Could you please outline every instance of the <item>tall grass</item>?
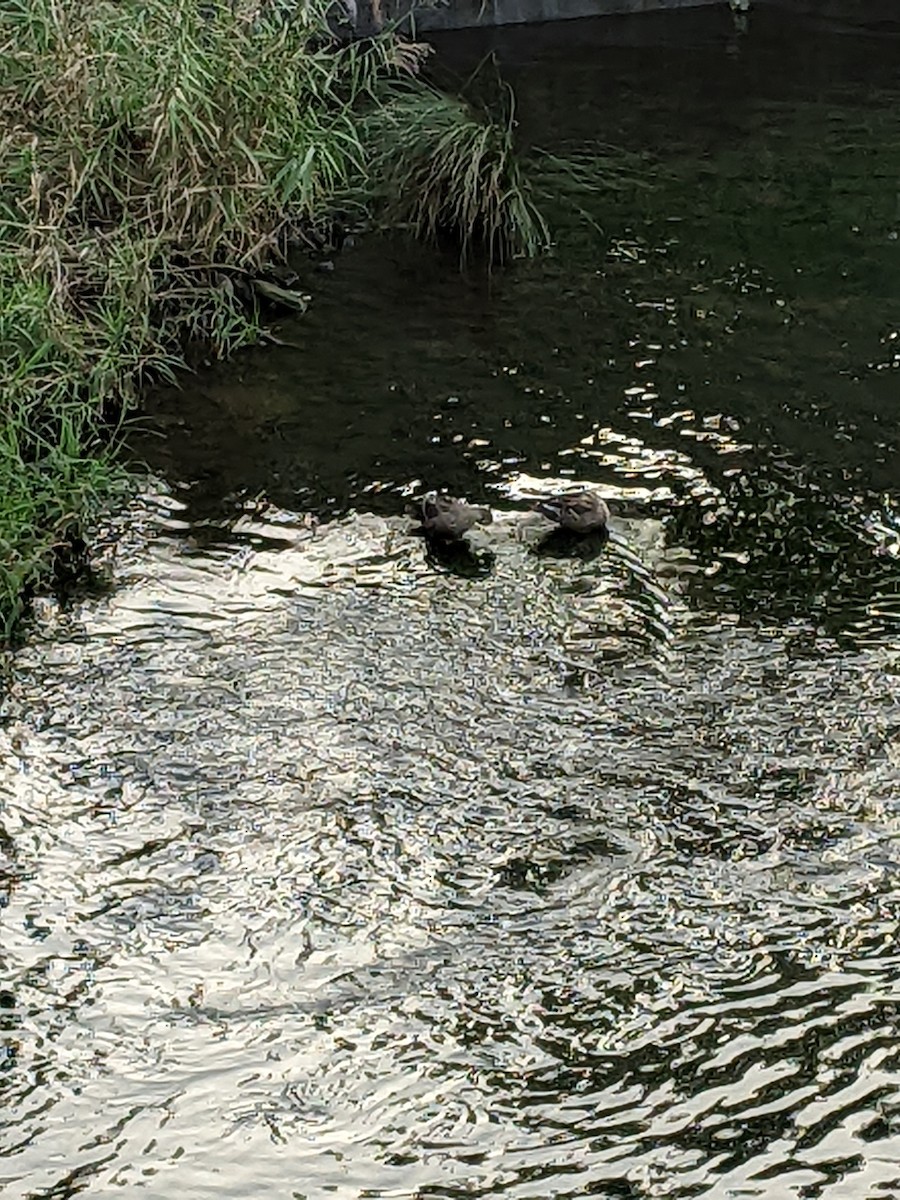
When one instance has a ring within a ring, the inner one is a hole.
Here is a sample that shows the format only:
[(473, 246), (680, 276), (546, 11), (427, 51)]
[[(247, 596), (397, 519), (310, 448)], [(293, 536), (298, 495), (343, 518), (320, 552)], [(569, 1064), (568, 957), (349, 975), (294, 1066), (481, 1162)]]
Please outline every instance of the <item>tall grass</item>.
[(1, 218), (45, 279), (51, 280), (55, 322), (94, 330), (76, 349), (89, 375), (102, 389), (109, 378), (172, 370), (185, 337), (205, 339), (216, 354), (227, 354), (257, 335), (258, 325), (235, 281), (262, 269), (272, 256), (283, 252), (291, 230), (328, 222), (337, 197), (366, 170), (354, 108), (372, 90), (372, 72), (359, 48), (334, 49), (319, 9), (298, 8), (295, 19), (255, 16), (249, 6), (187, 0), (8, 0), (1, 23), (6, 44), (0, 81), (12, 111), (0, 149), (5, 178), (13, 182), (15, 202), (6, 201)]
[(260, 325), (253, 283), (299, 229), (309, 234), (332, 220), (337, 206), (368, 168), (355, 114), (376, 102), (380, 81), (414, 62), (390, 39), (369, 48), (339, 46), (328, 33), (323, 5), (298, 5), (289, 21), (273, 4), (177, 0), (9, 0), (0, 10), (0, 169), (5, 184), (0, 195), (0, 636), (10, 633), (30, 588), (70, 561), (85, 524), (122, 481), (104, 418), (129, 406), (147, 379), (174, 379), (190, 343), (223, 357), (258, 337)]
[(101, 415), (89, 398), (97, 385), (73, 372), (74, 350), (85, 333), (58, 321), (50, 281), (26, 271), (27, 255), (4, 251), (0, 259), (0, 642), (8, 639), (25, 608), (28, 594), (39, 581), (60, 583), (76, 574), (82, 565), (81, 549), (87, 525), (111, 496), (119, 494), (125, 487), (125, 475), (114, 462), (111, 440), (100, 435)]
[(382, 203), (383, 218), (392, 226), (406, 228), (417, 237), (436, 242), (451, 236), (464, 260), (478, 249), (493, 263), (515, 255), (534, 256), (549, 242), (549, 228), (533, 196), (514, 144), (514, 117), (511, 103), (505, 113), (491, 114), (466, 100), (422, 85), (415, 88), (394, 87), (392, 96), (370, 123), (373, 175)]
[(45, 435), (36, 436), (30, 411), (5, 405), (4, 419), (0, 428), (0, 640), (8, 640), (25, 609), (31, 591), (38, 582), (65, 585), (84, 572), (84, 539), (88, 526), (113, 495), (121, 494), (127, 486), (125, 474), (113, 461), (108, 444), (97, 440), (96, 430), (86, 413), (73, 408), (59, 410)]

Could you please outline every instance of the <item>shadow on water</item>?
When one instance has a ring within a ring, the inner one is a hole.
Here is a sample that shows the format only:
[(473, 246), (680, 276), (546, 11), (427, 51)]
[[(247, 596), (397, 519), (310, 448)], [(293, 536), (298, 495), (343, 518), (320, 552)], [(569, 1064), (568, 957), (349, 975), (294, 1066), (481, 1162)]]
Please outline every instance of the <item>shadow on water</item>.
[(579, 535), (562, 528), (556, 528), (547, 533), (535, 547), (535, 555), (564, 559), (574, 558), (584, 562), (589, 562), (599, 557), (609, 543), (609, 535), (607, 530), (585, 535)]
[(426, 560), (432, 567), (463, 578), (479, 578), (489, 574), (495, 561), (495, 555), (487, 548), (475, 549), (465, 540), (453, 540), (430, 537), (422, 537), (427, 549)]
[[(722, 11), (651, 23), (677, 36), (633, 47), (616, 23), (498, 32), (451, 44), (493, 44), (519, 89), (523, 126), (546, 145), (587, 138), (653, 152), (662, 180), (655, 192), (604, 200), (604, 241), (569, 234), (551, 256), (484, 279), (375, 238), (350, 248), (317, 282), (309, 315), (279, 333), (300, 347), (267, 347), (152, 400), (153, 427), (134, 448), (155, 473), (143, 500), (121, 519), (113, 588), (62, 608), (47, 602), (23, 651), (0, 720), (0, 1191), (11, 1198), (102, 1196), (441, 1198), (873, 1197), (899, 1195), (900, 831), (900, 519), (897, 483), (898, 271), (896, 43), (809, 31), (761, 9), (738, 40)], [(404, 504), (427, 486), (492, 504), (494, 521), (451, 546), (411, 536)], [(596, 486), (614, 511), (607, 543), (567, 539), (531, 510), (537, 495)]]

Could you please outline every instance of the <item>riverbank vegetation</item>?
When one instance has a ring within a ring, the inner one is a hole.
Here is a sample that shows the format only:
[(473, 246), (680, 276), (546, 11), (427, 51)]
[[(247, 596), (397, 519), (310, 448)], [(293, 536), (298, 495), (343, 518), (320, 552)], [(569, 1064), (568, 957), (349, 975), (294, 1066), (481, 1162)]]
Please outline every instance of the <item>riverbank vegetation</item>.
[(285, 261), (293, 241), (326, 242), (337, 221), (381, 220), (429, 238), (456, 236), (464, 255), (479, 245), (494, 259), (536, 252), (547, 240), (547, 226), (512, 147), (512, 120), (495, 121), (472, 105), (437, 91), (422, 78), (428, 47), (389, 35), (357, 43), (334, 34), (325, 0), (307, 4), (251, 0), (9, 0), (0, 19), (0, 166), (4, 182), (0, 213), (0, 633), (8, 636), (33, 585), (51, 579), (63, 556), (70, 566), (86, 524), (124, 479), (115, 465), (115, 429), (148, 381), (175, 378), (191, 348), (209, 356), (226, 356), (260, 336), (260, 298), (303, 301), (271, 268)]

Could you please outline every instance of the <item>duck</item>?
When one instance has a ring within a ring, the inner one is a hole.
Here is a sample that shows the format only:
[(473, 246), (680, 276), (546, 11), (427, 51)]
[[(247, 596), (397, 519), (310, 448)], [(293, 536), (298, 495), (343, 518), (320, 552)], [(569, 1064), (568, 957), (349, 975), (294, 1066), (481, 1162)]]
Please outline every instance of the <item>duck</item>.
[(420, 520), (422, 528), (427, 536), (457, 540), (476, 525), (492, 523), (492, 513), (489, 507), (471, 505), (461, 499), (441, 494), (430, 492), (415, 507), (414, 514)]
[(579, 534), (595, 533), (606, 530), (610, 514), (607, 504), (595, 491), (586, 490), (578, 493), (564, 494), (539, 500), (533, 508), (566, 530)]

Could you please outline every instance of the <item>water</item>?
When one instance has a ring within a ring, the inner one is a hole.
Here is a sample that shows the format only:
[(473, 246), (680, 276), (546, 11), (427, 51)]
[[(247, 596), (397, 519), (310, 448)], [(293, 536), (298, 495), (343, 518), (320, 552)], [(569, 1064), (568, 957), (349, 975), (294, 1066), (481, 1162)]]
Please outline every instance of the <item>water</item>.
[[(278, 332), (301, 347), (267, 347), (153, 402), (154, 426), (137, 447), (155, 473), (145, 498), (109, 532), (119, 537), (114, 590), (61, 609), (45, 603), (4, 706), (0, 817), (2, 1186), (4, 1196), (501, 1198), (874, 1197), (899, 1194), (900, 695), (896, 382), (897, 352), (896, 40), (815, 33), (756, 19), (746, 38), (710, 14), (658, 23), (648, 46), (597, 47), (589, 24), (570, 31), (566, 69), (553, 62), (558, 31), (491, 34), (519, 88), (524, 132), (545, 143), (589, 136), (654, 153), (668, 174), (659, 191), (613, 204), (605, 239), (564, 243), (555, 256), (493, 277), (458, 277), (447, 262), (368, 239), (315, 276), (310, 316)], [(496, 516), (463, 556), (430, 555), (401, 513), (418, 480), (491, 500)], [(618, 546), (548, 545), (528, 497), (578, 479), (610, 497)]]

